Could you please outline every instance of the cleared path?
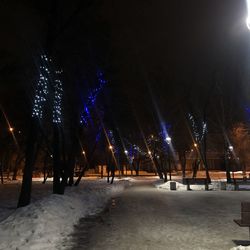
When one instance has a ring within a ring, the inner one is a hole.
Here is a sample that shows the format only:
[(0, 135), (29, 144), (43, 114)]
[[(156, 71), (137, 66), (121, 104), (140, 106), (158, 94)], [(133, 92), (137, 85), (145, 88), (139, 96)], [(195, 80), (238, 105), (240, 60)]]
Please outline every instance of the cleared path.
[(82, 219), (72, 235), (71, 245), (70, 249), (75, 250), (82, 249), (111, 250), (115, 249), (134, 250), (159, 250), (164, 249), (207, 250), (229, 249), (239, 244), (245, 244), (250, 242), (246, 242), (249, 238), (247, 228), (240, 228), (232, 220), (240, 217), (240, 201), (250, 201), (250, 192), (238, 192), (188, 191), (179, 192), (173, 191), (161, 191), (153, 187), (151, 181), (138, 181), (125, 191), (123, 194), (111, 201), (106, 210), (101, 214), (95, 217)]

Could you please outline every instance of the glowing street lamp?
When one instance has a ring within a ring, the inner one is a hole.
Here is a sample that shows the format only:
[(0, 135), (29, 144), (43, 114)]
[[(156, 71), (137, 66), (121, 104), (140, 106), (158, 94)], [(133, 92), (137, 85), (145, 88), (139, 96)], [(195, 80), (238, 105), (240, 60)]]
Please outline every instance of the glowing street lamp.
[(172, 139), (170, 138), (172, 137), (167, 136), (169, 137), (165, 137), (167, 138), (165, 139), (168, 144), (170, 144)]
[(250, 9), (250, 0), (246, 0), (247, 7), (248, 13), (248, 15), (246, 19), (246, 24), (248, 29), (250, 30), (250, 15), (249, 17)]
[(14, 128), (13, 127), (9, 127), (9, 131), (12, 132), (14, 131)]
[(250, 17), (247, 17), (246, 22), (247, 27), (250, 31)]
[(128, 155), (128, 151), (126, 150), (124, 151), (125, 155)]
[(111, 146), (110, 144), (109, 149), (112, 150), (113, 148), (112, 144)]
[(230, 151), (233, 151), (233, 146), (231, 145), (228, 147)]
[(82, 154), (85, 155), (86, 155), (86, 153), (83, 149)]
[(194, 147), (197, 148), (199, 146), (195, 143), (194, 142)]
[(150, 151), (148, 151), (148, 154), (151, 155), (153, 153)]

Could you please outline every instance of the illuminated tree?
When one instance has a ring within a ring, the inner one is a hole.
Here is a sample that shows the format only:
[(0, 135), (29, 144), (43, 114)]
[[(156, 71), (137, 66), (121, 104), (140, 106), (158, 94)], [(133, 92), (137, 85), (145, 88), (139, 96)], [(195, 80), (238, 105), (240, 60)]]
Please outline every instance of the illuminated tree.
[[(209, 169), (208, 171), (207, 155), (206, 157), (207, 151), (207, 124), (206, 117), (205, 113), (203, 117), (201, 120), (197, 119), (195, 119), (193, 114), (189, 113), (188, 114), (188, 119), (191, 129), (194, 144), (196, 152), (196, 149), (203, 163), (205, 168), (207, 181), (210, 182)], [(198, 162), (196, 158), (195, 160), (194, 165), (194, 177), (196, 176), (195, 171), (196, 173), (199, 164), (199, 160)]]
[(36, 158), (36, 154), (38, 150), (39, 134), (40, 123), (43, 118), (44, 114), (45, 105), (48, 96), (49, 82), (51, 78), (51, 73), (50, 66), (51, 60), (45, 55), (40, 55), (39, 77), (35, 89), (35, 94), (33, 103), (32, 116), (30, 122), (29, 137), (28, 135), (25, 157), (25, 164), (23, 174), (23, 178), (21, 190), (18, 203), (18, 207), (29, 205), (30, 201), (32, 182), (32, 173)]
[(232, 153), (230, 154), (234, 161), (234, 165), (238, 166), (238, 168), (242, 169), (243, 173), (243, 176), (246, 177), (246, 167), (249, 162), (250, 156), (249, 150), (248, 150), (250, 146), (250, 136), (248, 127), (243, 123), (238, 123), (233, 126), (233, 127), (230, 134), (231, 144), (229, 149)]
[[(46, 77), (46, 72), (41, 74), (41, 76), (39, 71), (40, 78), (34, 88), (35, 90), (34, 106), (32, 112), (32, 116), (29, 122), (30, 125), (25, 156), (25, 163), (22, 186), (18, 204), (19, 207), (28, 205), (30, 203), (30, 199), (32, 179), (32, 172), (36, 157), (36, 154), (38, 150), (38, 143), (43, 135), (42, 135), (40, 126), (43, 113), (44, 103), (48, 100), (46, 84), (46, 78), (49, 80), (49, 84), (48, 89), (58, 93), (55, 99), (49, 90), (49, 103), (48, 107), (53, 114), (54, 125), (54, 152), (55, 156), (54, 164), (56, 164), (55, 168), (59, 167), (59, 157), (56, 156), (60, 154), (60, 149), (56, 145), (55, 147), (58, 136), (58, 131), (60, 116), (60, 98), (57, 97), (60, 96), (60, 87), (57, 81), (57, 86), (54, 85), (56, 82)], [(64, 33), (74, 22), (79, 13), (84, 9), (88, 9), (90, 2), (82, 1), (76, 7), (63, 22), (58, 23), (58, 20), (62, 20), (60, 16), (61, 12), (57, 11), (62, 7), (60, 1), (50, 1), (48, 8), (48, 14), (44, 20), (47, 24), (48, 29), (43, 40), (44, 41), (42, 50), (44, 53), (42, 60), (48, 58), (56, 59), (58, 51), (55, 50), (57, 41), (58, 43)], [(54, 72), (49, 66), (48, 70), (52, 73), (52, 78), (56, 79)], [(54, 62), (52, 69), (57, 68)], [(45, 64), (39, 63), (42, 67)], [(41, 11), (39, 8), (37, 11)]]

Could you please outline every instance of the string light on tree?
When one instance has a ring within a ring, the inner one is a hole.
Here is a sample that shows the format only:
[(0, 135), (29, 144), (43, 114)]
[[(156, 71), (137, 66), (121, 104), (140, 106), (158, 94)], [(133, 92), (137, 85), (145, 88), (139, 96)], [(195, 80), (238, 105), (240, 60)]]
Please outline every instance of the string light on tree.
[(189, 112), (188, 117), (191, 123), (192, 129), (195, 139), (195, 141), (199, 141), (199, 133), (194, 119), (193, 114), (192, 116)]
[(194, 118), (192, 114), (188, 113), (188, 117), (190, 121), (192, 129), (193, 134), (194, 136), (195, 142), (199, 143), (200, 142), (201, 142), (207, 132), (207, 123), (206, 123), (203, 121), (201, 125), (200, 130), (196, 123)]
[(202, 135), (201, 140), (202, 140), (204, 136), (207, 131), (207, 124), (204, 122), (202, 122)]
[(133, 156), (137, 152), (143, 155), (147, 155), (146, 154), (138, 145), (134, 144), (131, 143), (127, 138), (123, 138), (123, 140), (127, 146), (128, 149), (129, 147), (129, 153), (127, 154)]
[(118, 147), (117, 147), (113, 132), (112, 130), (108, 130), (107, 133), (107, 137), (108, 135), (110, 146), (109, 144), (109, 149), (113, 150), (114, 153), (116, 153), (118, 149)]
[(63, 90), (61, 78), (61, 75), (63, 71), (61, 70), (62, 71), (57, 71), (55, 72), (54, 89), (54, 95), (53, 112), (53, 123), (60, 124), (62, 121), (62, 104)]
[(49, 80), (51, 77), (49, 67), (49, 62), (51, 62), (51, 60), (45, 55), (41, 55), (41, 63), (39, 69), (40, 69), (39, 78), (35, 91), (34, 106), (33, 104), (32, 117), (33, 117), (41, 119), (43, 116), (43, 111), (44, 105), (47, 99), (48, 91)]
[(83, 109), (83, 111), (81, 115), (80, 123), (83, 124), (87, 125), (91, 117), (91, 110), (94, 106), (96, 102), (96, 100), (98, 96), (101, 92), (107, 83), (107, 80), (104, 79), (104, 75), (102, 71), (98, 71), (97, 74), (97, 78), (98, 86), (90, 91)]

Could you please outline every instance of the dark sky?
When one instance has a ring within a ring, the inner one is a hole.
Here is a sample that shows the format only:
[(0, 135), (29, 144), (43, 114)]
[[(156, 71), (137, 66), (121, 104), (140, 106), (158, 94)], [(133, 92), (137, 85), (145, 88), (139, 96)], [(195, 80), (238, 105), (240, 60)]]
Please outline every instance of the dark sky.
[[(224, 85), (225, 96), (235, 95), (235, 89), (239, 90), (239, 96), (246, 91), (242, 88), (247, 80), (246, 68), (248, 64), (250, 36), (245, 24), (246, 14), (245, 0), (125, 0), (107, 0), (101, 1), (86, 1), (84, 6), (55, 41), (55, 51), (65, 69), (68, 81), (77, 81), (86, 70), (91, 54), (95, 58), (91, 63), (100, 60), (108, 70), (110, 81), (108, 104), (114, 120), (119, 124), (133, 127), (135, 115), (141, 123), (146, 124), (157, 123), (156, 106), (166, 121), (176, 115), (178, 105), (186, 95), (188, 91), (192, 92), (192, 97), (197, 106), (201, 105), (211, 85), (217, 78), (222, 79)], [(7, 108), (14, 103), (9, 101), (11, 94), (16, 101), (22, 103), (21, 92), (26, 86), (30, 86), (33, 80), (35, 59), (44, 45), (48, 28), (49, 8), (51, 1), (13, 1), (1, 0), (0, 5), (0, 28), (1, 32), (0, 49), (0, 72), (1, 96)], [(59, 1), (57, 27), (65, 23), (82, 1)]]
[[(250, 36), (245, 24), (246, 14), (246, 8), (245, 1), (230, 0), (210, 1), (205, 0), (189, 1), (108, 1), (106, 16), (111, 29), (113, 55), (113, 62), (118, 72), (115, 76), (115, 82), (122, 87), (140, 120), (144, 123), (153, 118), (157, 121), (155, 106), (148, 100), (153, 99), (166, 121), (177, 114), (178, 110), (177, 105), (186, 95), (187, 91), (191, 90), (193, 100), (200, 97), (203, 101), (211, 85), (218, 78), (224, 81), (224, 87), (225, 95), (234, 95), (237, 88), (238, 95), (241, 96), (241, 88), (249, 48)], [(121, 98), (120, 94), (116, 95), (118, 103)], [(200, 100), (195, 101), (200, 106)], [(121, 112), (121, 116), (125, 115)]]

